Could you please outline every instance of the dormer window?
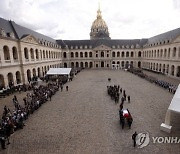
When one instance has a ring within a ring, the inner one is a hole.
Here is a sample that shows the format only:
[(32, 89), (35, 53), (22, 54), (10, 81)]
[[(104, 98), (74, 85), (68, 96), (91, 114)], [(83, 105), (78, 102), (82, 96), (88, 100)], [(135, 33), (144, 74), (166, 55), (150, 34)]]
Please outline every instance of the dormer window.
[(5, 37), (6, 35), (5, 31), (3, 30), (5, 29), (0, 28), (0, 35)]
[(136, 48), (140, 48), (140, 45), (138, 44), (136, 44)]

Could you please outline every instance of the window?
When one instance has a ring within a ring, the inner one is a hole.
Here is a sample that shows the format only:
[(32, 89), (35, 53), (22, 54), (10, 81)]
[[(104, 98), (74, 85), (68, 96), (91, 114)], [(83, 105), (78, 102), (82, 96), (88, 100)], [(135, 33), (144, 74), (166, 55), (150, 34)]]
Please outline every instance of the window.
[(112, 57), (115, 57), (115, 52), (112, 52)]

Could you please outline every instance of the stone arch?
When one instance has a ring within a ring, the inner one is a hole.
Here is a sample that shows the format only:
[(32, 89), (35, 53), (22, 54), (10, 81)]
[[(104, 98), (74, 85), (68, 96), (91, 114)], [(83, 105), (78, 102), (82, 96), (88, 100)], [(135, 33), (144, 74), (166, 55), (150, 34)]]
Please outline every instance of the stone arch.
[(176, 57), (176, 47), (173, 48), (173, 52), (172, 56), (175, 57)]
[(101, 61), (101, 68), (104, 68), (104, 61)]
[(16, 60), (18, 59), (18, 55), (17, 48), (15, 47), (12, 48), (13, 59)]
[(131, 52), (131, 57), (134, 57), (134, 52)]
[(7, 75), (8, 81), (9, 84), (13, 82), (14, 83), (13, 75), (10, 71)]
[(43, 66), (42, 68), (42, 75), (44, 76), (45, 75), (44, 68)]
[(74, 56), (74, 53), (72, 51), (71, 53), (71, 58), (75, 57)]
[(88, 62), (85, 62), (85, 67), (88, 68)]
[(101, 57), (104, 57), (104, 53), (105, 52), (101, 51)]
[(36, 75), (36, 70), (37, 69), (33, 68), (32, 73), (33, 73), (33, 77), (37, 76)]
[(167, 49), (164, 49), (164, 58), (166, 58), (167, 54)]
[(31, 81), (31, 72), (28, 68), (27, 73), (27, 77), (28, 81)]
[(31, 60), (34, 60), (34, 50), (31, 48), (30, 50)]
[(158, 63), (156, 63), (156, 71), (158, 71)]
[(74, 62), (71, 62), (71, 67), (74, 68)]
[(141, 63), (142, 62), (138, 61), (138, 68), (141, 68)]
[(114, 50), (112, 53), (112, 57), (115, 57), (116, 56)]
[(117, 57), (120, 57), (120, 52), (118, 50), (117, 55)]
[(4, 76), (1, 74), (0, 75), (0, 89), (1, 91), (4, 87), (5, 88)]
[(126, 61), (125, 68), (128, 68), (129, 66), (129, 61)]
[(163, 71), (161, 69), (161, 66), (163, 65), (159, 64), (159, 72)]
[(124, 61), (121, 61), (121, 67), (124, 67)]
[(25, 59), (29, 59), (28, 49), (26, 48), (24, 48), (24, 57)]
[(88, 53), (86, 51), (85, 53), (85, 57), (87, 58), (88, 57)]
[(78, 52), (75, 53), (76, 58), (78, 58), (79, 54), (78, 56)]
[(133, 68), (133, 61), (130, 62), (130, 67)]
[(121, 52), (121, 57), (124, 57), (124, 51)]
[(65, 61), (64, 66), (64, 68), (67, 68), (67, 63)]
[(166, 72), (168, 75), (169, 71), (169, 64), (166, 66), (167, 68)]
[(37, 48), (35, 51), (36, 59), (39, 60), (39, 53)]
[(177, 66), (177, 72), (176, 76), (179, 77), (180, 77), (180, 66)]
[(89, 64), (90, 68), (92, 68), (93, 67), (93, 63), (91, 61)]
[(80, 62), (80, 67), (83, 68), (84, 67), (83, 62)]
[(92, 57), (92, 52), (89, 52), (89, 57)]
[(67, 55), (65, 51), (63, 54), (63, 58), (67, 58)]
[[(48, 59), (48, 51), (46, 49), (46, 59)], [(54, 55), (55, 57), (55, 52)]]
[(21, 76), (19, 71), (17, 71), (16, 74), (16, 82), (17, 84), (21, 83)]
[(83, 52), (80, 52), (80, 57), (83, 58)]
[(129, 57), (129, 52), (127, 50), (126, 55), (126, 57)]
[[(45, 75), (47, 72), (47, 68), (48, 67), (44, 66), (44, 71)], [(54, 69), (54, 64), (53, 67)]]
[(37, 71), (38, 73), (38, 77), (41, 77), (41, 71), (39, 67), (38, 67)]
[(175, 66), (173, 64), (171, 67), (171, 75), (174, 76)]
[(165, 73), (165, 64), (163, 64), (162, 71), (164, 75)]
[(77, 61), (76, 63), (76, 67), (79, 67), (79, 63)]
[(4, 58), (5, 62), (6, 61), (10, 60), (10, 56), (9, 47), (5, 45), (3, 48)]
[(169, 48), (168, 51), (168, 58), (170, 58), (171, 48)]

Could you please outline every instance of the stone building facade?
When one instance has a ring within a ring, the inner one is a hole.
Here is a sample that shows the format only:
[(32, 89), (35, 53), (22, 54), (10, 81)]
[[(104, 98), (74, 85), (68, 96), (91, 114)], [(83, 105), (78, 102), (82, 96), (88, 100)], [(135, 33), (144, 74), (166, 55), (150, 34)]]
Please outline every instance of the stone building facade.
[(128, 40), (116, 39), (110, 39), (108, 28), (102, 17), (100, 9), (97, 10), (97, 17), (91, 27), (90, 36), (90, 40), (56, 40), (19, 25), (12, 21), (10, 21), (0, 18), (0, 86), (6, 88), (11, 81), (15, 84), (27, 83), (29, 79), (35, 76), (41, 77), (45, 75), (49, 68), (54, 67), (65, 67), (98, 68), (109, 68), (118, 69), (128, 67), (137, 67), (162, 73), (168, 76), (175, 78), (180, 79), (180, 28), (146, 39), (132, 39)]

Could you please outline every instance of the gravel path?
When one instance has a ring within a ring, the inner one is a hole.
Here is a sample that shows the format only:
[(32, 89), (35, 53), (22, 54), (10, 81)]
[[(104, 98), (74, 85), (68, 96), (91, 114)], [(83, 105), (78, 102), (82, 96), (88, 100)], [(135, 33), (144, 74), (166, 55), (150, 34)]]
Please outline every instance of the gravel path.
[[(180, 127), (179, 123), (180, 119), (180, 115), (172, 114), (172, 121), (173, 129), (171, 134), (160, 131), (160, 125), (164, 120), (166, 111), (173, 96), (174, 95), (158, 86), (127, 72), (114, 70), (84, 70), (77, 75), (72, 82), (66, 83), (69, 87), (69, 91), (58, 92), (53, 96), (52, 100), (44, 104), (26, 121), (26, 125), (23, 130), (17, 131), (11, 138), (11, 143), (5, 151), (0, 150), (0, 153), (5, 154), (76, 154), (115, 154), (124, 153), (128, 154), (135, 153), (154, 153), (172, 154), (180, 152), (180, 148), (179, 144), (154, 144), (151, 137), (162, 136), (176, 136), (180, 137)], [(122, 131), (119, 122), (119, 104), (114, 103), (107, 94), (106, 86), (110, 84), (119, 84), (122, 88), (126, 90), (127, 95), (131, 95), (131, 103), (124, 102), (124, 107), (129, 109), (134, 119), (131, 130), (127, 128), (127, 123)], [(150, 136), (150, 144), (142, 149), (134, 148), (133, 146), (131, 137), (134, 131), (141, 132), (149, 132)], [(5, 101), (12, 99), (11, 97), (4, 99), (0, 99), (1, 111)], [(18, 95), (18, 99), (23, 98), (23, 93)], [(111, 83), (107, 82), (108, 77), (111, 77)]]

